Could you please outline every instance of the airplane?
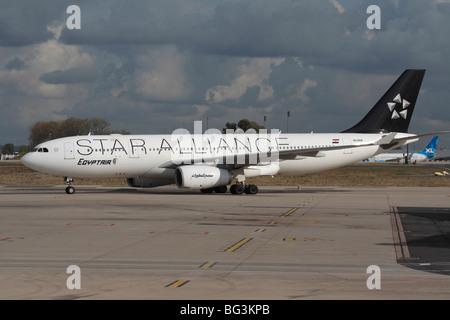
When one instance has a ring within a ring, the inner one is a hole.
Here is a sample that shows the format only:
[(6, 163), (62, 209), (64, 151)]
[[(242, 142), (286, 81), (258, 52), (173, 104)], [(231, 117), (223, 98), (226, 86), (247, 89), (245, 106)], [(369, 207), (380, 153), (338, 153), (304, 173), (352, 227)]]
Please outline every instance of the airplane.
[(435, 151), (437, 146), (438, 136), (434, 136), (432, 140), (430, 142), (422, 151), (416, 152), (411, 153), (409, 157), (411, 163), (413, 163), (422, 162), (427, 160), (431, 160), (435, 158)]
[(260, 176), (291, 175), (301, 175), (341, 167), (416, 141), (425, 136), (436, 135), (435, 133), (417, 135), (407, 133), (425, 71), (409, 69), (404, 71), (362, 120), (352, 127), (339, 133), (281, 133), (277, 131), (244, 133), (212, 131), (190, 133), (181, 129), (169, 135), (86, 135), (60, 138), (41, 143), (21, 158), (22, 163), (29, 168), (52, 175), (64, 177), (67, 193), (72, 195), (75, 191), (73, 178), (106, 177), (124, 177), (130, 187), (143, 188), (174, 184), (181, 189), (195, 189), (205, 193), (225, 193), (228, 189), (233, 194), (255, 194), (259, 191), (257, 185), (245, 183), (246, 178)]
[[(408, 155), (408, 159), (413, 163), (422, 162), (422, 161), (434, 159), (435, 155), (435, 152), (437, 144), (438, 136), (434, 136), (430, 142), (422, 151), (418, 152), (414, 152)], [(407, 154), (403, 152), (398, 152), (394, 153), (383, 153), (363, 160), (363, 162), (399, 162), (405, 160)]]
[(406, 153), (402, 152), (398, 152), (394, 153), (384, 153), (376, 155), (373, 157), (368, 158), (363, 160), (363, 162), (399, 162), (404, 160), (406, 156)]

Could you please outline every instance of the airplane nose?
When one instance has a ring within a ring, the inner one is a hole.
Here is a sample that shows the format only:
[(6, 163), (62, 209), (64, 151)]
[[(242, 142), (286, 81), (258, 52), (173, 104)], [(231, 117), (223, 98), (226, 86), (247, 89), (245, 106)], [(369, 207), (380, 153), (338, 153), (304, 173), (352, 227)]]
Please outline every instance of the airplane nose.
[(25, 154), (24, 156), (22, 156), (21, 160), (20, 160), (23, 165), (28, 166), (30, 154), (29, 153)]
[(27, 167), (31, 168), (32, 169), (37, 169), (38, 166), (36, 164), (34, 160), (33, 162), (33, 155), (30, 153), (26, 153), (21, 159), (21, 163)]

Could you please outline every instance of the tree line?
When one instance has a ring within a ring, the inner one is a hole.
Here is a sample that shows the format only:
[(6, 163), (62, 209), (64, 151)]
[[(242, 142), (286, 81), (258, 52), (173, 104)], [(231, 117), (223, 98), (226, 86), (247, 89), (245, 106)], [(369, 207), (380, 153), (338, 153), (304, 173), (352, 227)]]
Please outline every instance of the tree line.
[(241, 119), (238, 123), (232, 122), (227, 122), (225, 126), (226, 127), (222, 129), (223, 134), (224, 132), (225, 134), (227, 129), (237, 130), (239, 128), (243, 130), (245, 132), (250, 129), (254, 129), (257, 133), (261, 129), (266, 129), (266, 127), (258, 124), (258, 123), (254, 121), (250, 121), (247, 119)]
[(31, 148), (43, 142), (63, 137), (92, 134), (93, 135), (105, 135), (114, 133), (129, 134), (128, 130), (114, 130), (110, 128), (110, 123), (104, 119), (100, 118), (91, 118), (87, 119), (77, 118), (69, 118), (69, 119), (57, 121), (38, 121), (31, 127), (28, 142), (29, 147)]

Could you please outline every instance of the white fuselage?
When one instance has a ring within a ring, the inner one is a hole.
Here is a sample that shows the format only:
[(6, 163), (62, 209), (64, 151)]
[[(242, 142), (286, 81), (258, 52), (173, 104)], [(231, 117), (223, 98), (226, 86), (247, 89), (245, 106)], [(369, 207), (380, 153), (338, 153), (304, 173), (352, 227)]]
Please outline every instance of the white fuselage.
[(423, 162), (427, 160), (433, 159), (433, 157), (428, 158), (427, 155), (419, 153), (411, 153), (409, 158), (411, 163), (418, 162)]
[[(275, 164), (280, 169), (263, 171), (259, 175), (300, 175), (339, 167), (371, 157), (386, 150), (377, 145), (367, 145), (380, 139), (382, 134), (331, 133), (329, 134), (279, 134), (275, 136), (254, 134), (216, 135), (191, 135), (174, 137), (173, 135), (126, 135), (76, 136), (52, 140), (41, 144), (22, 158), (22, 162), (29, 167), (52, 175), (77, 178), (92, 177), (122, 177), (127, 178), (138, 177), (160, 179), (162, 184), (173, 183), (175, 167), (170, 163), (182, 164), (187, 159), (213, 159), (213, 165), (217, 165), (217, 160), (228, 158), (234, 161), (247, 154), (256, 154), (267, 153), (268, 147), (272, 151), (271, 158), (255, 161), (250, 167), (262, 168), (270, 163)], [(297, 155), (287, 159), (282, 154), (290, 150), (307, 150), (316, 148), (321, 152), (310, 155)], [(340, 145), (353, 146), (344, 149), (328, 150)], [(275, 158), (277, 151), (281, 156)], [(415, 141), (413, 137), (408, 143)]]
[(373, 157), (363, 160), (363, 162), (397, 162), (404, 161), (405, 157), (406, 157), (406, 153), (400, 152), (396, 152), (398, 153), (385, 153), (379, 154)]

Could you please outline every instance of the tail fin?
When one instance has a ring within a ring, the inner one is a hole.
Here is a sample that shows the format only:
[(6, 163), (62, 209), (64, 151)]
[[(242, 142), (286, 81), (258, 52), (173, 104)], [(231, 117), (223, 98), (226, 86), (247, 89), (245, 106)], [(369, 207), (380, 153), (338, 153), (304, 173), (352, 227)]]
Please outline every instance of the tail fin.
[(425, 70), (405, 70), (403, 73), (361, 121), (354, 126), (342, 132), (345, 133), (358, 133), (383, 132), (407, 132), (424, 75)]
[(435, 152), (437, 145), (438, 136), (434, 136), (432, 140), (430, 142), (422, 151), (418, 152), (418, 153), (422, 154), (428, 158), (429, 159), (430, 159), (434, 158)]

